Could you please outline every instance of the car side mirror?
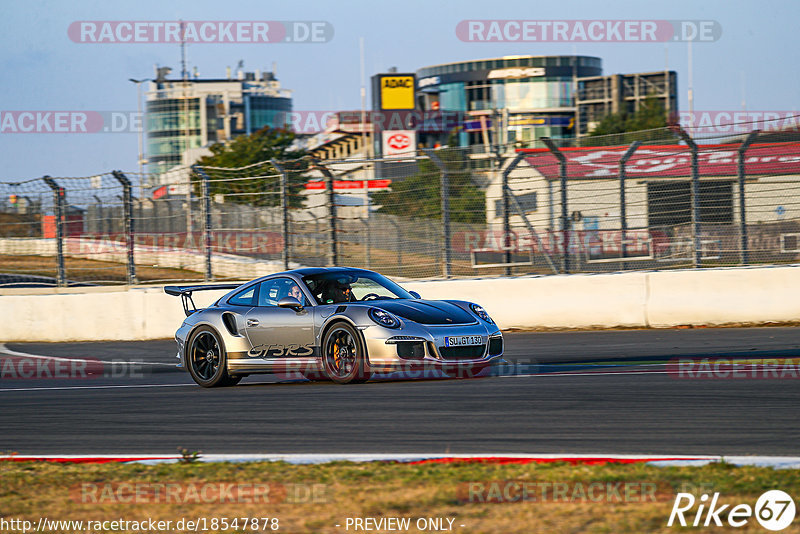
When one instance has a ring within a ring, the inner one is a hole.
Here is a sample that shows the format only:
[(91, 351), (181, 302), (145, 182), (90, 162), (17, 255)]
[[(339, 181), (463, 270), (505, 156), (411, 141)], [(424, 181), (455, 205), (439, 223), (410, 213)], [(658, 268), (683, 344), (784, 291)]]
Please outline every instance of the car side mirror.
[(420, 294), (414, 291), (409, 291), (410, 294), (416, 299), (421, 299), (421, 298)]
[(294, 297), (288, 296), (280, 299), (278, 303), (278, 307), (283, 308), (287, 308), (292, 309), (299, 312), (303, 309), (303, 307), (299, 300)]

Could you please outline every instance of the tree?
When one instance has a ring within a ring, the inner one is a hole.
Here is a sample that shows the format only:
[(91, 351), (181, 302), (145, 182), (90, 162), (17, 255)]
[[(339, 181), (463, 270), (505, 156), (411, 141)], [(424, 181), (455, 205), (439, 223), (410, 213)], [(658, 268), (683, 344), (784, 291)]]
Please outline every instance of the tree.
[[(300, 203), (297, 192), (305, 181), (302, 177), (296, 176), (295, 171), (305, 171), (309, 163), (302, 158), (306, 153), (301, 150), (290, 150), (296, 135), (290, 130), (265, 127), (249, 135), (236, 137), (228, 144), (215, 144), (210, 147), (211, 155), (200, 158), (196, 164), (210, 177), (209, 190), (211, 195), (224, 194), (229, 202), (259, 206), (278, 205), (280, 201), (279, 189), (281, 181), (277, 178), (278, 172), (268, 160), (274, 159), (285, 162), (284, 168), (289, 171), (290, 205), (294, 206)], [(195, 192), (200, 193), (200, 176), (193, 172), (192, 179), (195, 185)]]
[(613, 145), (628, 144), (635, 140), (648, 141), (663, 139), (670, 140), (672, 136), (665, 131), (668, 124), (667, 115), (663, 103), (655, 96), (651, 95), (644, 100), (637, 111), (631, 114), (624, 111), (608, 115), (602, 119), (594, 129), (590, 132), (585, 144), (590, 145)]
[[(379, 192), (372, 195), (373, 202), (381, 206), (377, 211), (386, 214), (440, 219), (442, 215), (441, 204), (441, 171), (430, 159), (424, 159), (419, 162), (417, 174), (393, 182), (391, 191)], [(436, 152), (448, 170), (450, 218), (452, 222), (484, 224), (486, 220), (485, 192), (472, 183), (471, 174), (465, 163), (464, 153), (457, 149), (441, 149)]]
[(231, 168), (243, 167), (272, 159), (282, 160), (297, 159), (306, 154), (302, 151), (294, 151), (289, 149), (295, 138), (295, 134), (290, 130), (265, 127), (249, 135), (236, 137), (228, 144), (216, 143), (209, 148), (213, 155), (202, 157), (196, 164), (202, 166)]

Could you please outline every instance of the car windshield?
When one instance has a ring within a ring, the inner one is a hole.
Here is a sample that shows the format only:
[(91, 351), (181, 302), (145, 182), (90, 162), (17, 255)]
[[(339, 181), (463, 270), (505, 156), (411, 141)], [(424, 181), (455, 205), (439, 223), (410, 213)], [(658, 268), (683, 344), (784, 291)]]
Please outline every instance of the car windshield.
[(396, 284), (378, 273), (355, 271), (344, 271), (340, 272), (328, 272), (307, 276), (302, 279), (314, 296), (318, 304), (326, 304), (387, 299), (410, 299), (414, 297)]

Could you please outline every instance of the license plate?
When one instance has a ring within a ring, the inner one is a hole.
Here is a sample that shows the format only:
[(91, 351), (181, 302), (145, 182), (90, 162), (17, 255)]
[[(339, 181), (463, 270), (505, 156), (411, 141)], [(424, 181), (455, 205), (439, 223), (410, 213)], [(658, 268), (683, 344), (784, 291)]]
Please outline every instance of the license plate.
[(482, 336), (452, 336), (448, 337), (445, 337), (445, 347), (470, 346), (473, 345), (479, 345), (483, 344)]

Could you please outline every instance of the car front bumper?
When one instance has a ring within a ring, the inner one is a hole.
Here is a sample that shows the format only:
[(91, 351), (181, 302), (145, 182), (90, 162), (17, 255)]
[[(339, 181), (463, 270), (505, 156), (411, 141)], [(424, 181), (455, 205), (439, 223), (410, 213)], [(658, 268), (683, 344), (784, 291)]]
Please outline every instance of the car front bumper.
[[(380, 326), (361, 327), (366, 343), (369, 356), (369, 369), (374, 372), (391, 372), (407, 370), (416, 372), (427, 369), (453, 370), (464, 369), (481, 370), (503, 355), (503, 336), (495, 326), (479, 323), (468, 325), (443, 326), (421, 325), (406, 322), (401, 329), (390, 329)], [(471, 340), (470, 344), (454, 347), (447, 347), (446, 338), (467, 338)], [(480, 336), (480, 344), (473, 343)]]

